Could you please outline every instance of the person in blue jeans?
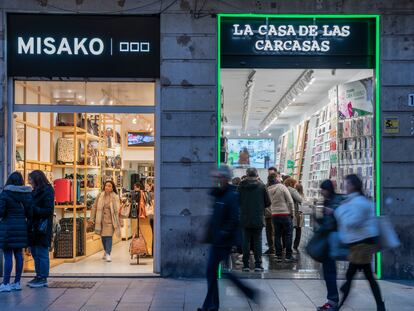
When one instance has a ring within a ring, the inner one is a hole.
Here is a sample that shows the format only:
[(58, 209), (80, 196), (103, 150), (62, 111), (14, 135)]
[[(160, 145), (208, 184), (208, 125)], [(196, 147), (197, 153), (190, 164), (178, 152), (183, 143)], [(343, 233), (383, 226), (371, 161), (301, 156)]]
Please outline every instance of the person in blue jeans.
[[(24, 186), (24, 181), (22, 175), (18, 172), (14, 172), (8, 178), (3, 191), (0, 195), (0, 247), (3, 251), (4, 257), (4, 263), (3, 282), (0, 286), (0, 292), (10, 292), (14, 290), (21, 290), (20, 281), (23, 269), (23, 248), (28, 247), (28, 230), (32, 217), (32, 206), (31, 187)], [(12, 268), (13, 270), (13, 255), (15, 259), (15, 276), (14, 283), (10, 283)]]
[[(50, 262), (49, 259), (49, 248), (51, 247), (54, 211), (54, 190), (50, 183), (43, 172), (39, 170), (34, 170), (29, 175), (29, 181), (33, 188), (32, 196), (33, 202), (33, 222), (30, 240), (30, 249), (34, 260), (35, 266), (36, 276), (33, 280), (29, 281), (27, 285), (32, 288), (47, 287), (48, 285), (47, 279), (49, 275)], [(43, 231), (43, 225), (46, 225)]]
[[(325, 180), (320, 184), (321, 193), (324, 199), (324, 209), (323, 218), (318, 221), (320, 225), (318, 231), (326, 234), (327, 235), (331, 232), (336, 231), (337, 229), (336, 221), (333, 214), (334, 212), (344, 199), (344, 196), (336, 193), (334, 185), (331, 180)], [(337, 274), (336, 261), (328, 257), (322, 263), (322, 268), (327, 291), (327, 301), (323, 306), (318, 307), (317, 311), (335, 311), (338, 309), (339, 297), (337, 282)]]

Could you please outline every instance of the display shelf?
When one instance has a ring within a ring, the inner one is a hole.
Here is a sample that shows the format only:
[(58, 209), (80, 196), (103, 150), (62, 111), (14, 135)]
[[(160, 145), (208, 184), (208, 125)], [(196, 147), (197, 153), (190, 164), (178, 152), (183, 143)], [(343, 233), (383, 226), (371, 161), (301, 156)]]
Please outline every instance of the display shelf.
[(53, 126), (53, 130), (63, 133), (85, 133), (87, 132), (86, 129), (80, 127), (70, 126), (55, 126), (54, 128)]
[(81, 209), (86, 208), (86, 205), (75, 205), (77, 206), (73, 205), (55, 205), (55, 208), (63, 209), (68, 208), (72, 208)]
[[(66, 169), (64, 168), (73, 169), (75, 168), (75, 165), (73, 164), (53, 164), (53, 167), (56, 168), (61, 168)], [(80, 165), (76, 165), (76, 168), (79, 169), (101, 169), (101, 167), (100, 166), (96, 166)]]

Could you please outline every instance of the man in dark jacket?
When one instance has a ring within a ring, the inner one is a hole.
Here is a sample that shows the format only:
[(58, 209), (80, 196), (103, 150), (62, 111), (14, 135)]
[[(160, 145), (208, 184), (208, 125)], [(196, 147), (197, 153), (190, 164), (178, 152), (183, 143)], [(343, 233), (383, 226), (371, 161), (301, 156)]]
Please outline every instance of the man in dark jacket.
[(264, 184), (258, 180), (258, 174), (256, 168), (249, 168), (246, 172), (247, 178), (239, 184), (240, 202), (240, 210), (241, 226), (243, 230), (243, 271), (250, 272), (249, 262), (250, 256), (251, 242), (253, 245), (253, 249), (255, 260), (255, 272), (261, 272), (264, 270), (262, 266), (262, 231), (265, 224), (265, 208), (270, 206), (271, 202)]
[[(219, 296), (217, 274), (220, 262), (228, 259), (232, 246), (237, 245), (238, 230), (239, 222), (239, 198), (235, 187), (229, 184), (231, 177), (231, 171), (227, 166), (223, 165), (213, 173), (215, 184), (219, 186), (215, 188), (210, 192), (214, 199), (213, 214), (210, 220), (207, 236), (207, 242), (212, 244), (210, 251), (207, 270), (208, 291), (202, 308), (197, 309), (200, 311), (215, 311), (219, 309)], [(228, 278), (250, 299), (255, 299), (255, 292), (244, 284), (235, 276), (231, 273), (227, 273)]]

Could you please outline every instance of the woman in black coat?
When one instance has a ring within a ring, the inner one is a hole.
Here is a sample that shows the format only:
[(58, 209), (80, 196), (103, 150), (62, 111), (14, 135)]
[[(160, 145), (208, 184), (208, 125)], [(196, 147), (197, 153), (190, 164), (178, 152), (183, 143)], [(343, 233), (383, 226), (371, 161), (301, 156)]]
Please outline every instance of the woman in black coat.
[(32, 194), (33, 202), (33, 230), (30, 245), (31, 251), (35, 264), (36, 277), (28, 283), (28, 287), (48, 287), (47, 279), (49, 275), (50, 262), (49, 261), (49, 249), (51, 245), (54, 209), (54, 192), (53, 188), (43, 172), (39, 170), (35, 170), (29, 174), (29, 181), (34, 189)]
[[(9, 177), (3, 191), (0, 195), (0, 247), (3, 251), (4, 255), (4, 271), (3, 282), (0, 288), (0, 292), (9, 292), (13, 290), (21, 290), (20, 281), (23, 269), (23, 254), (22, 249), (28, 247), (28, 230), (32, 217), (32, 207), (31, 209), (32, 199), (31, 194), (32, 188), (24, 186), (24, 181), (22, 175), (18, 172), (14, 172)], [(10, 284), (10, 279), (13, 266), (13, 253), (16, 263), (15, 269), (16, 272), (14, 284)]]

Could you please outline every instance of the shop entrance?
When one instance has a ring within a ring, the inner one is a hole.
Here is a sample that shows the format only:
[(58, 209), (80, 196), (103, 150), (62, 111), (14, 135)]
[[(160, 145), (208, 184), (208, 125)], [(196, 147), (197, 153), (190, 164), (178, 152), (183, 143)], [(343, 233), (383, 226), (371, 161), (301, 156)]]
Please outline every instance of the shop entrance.
[[(94, 275), (98, 276), (119, 275), (125, 276), (152, 275), (157, 271), (158, 220), (158, 186), (156, 164), (156, 119), (155, 114), (156, 82), (80, 82), (24, 81), (14, 81), (13, 145), (13, 170), (21, 171), (27, 184), (29, 173), (35, 170), (43, 170), (55, 190), (55, 220), (53, 245), (50, 250), (51, 275)], [(113, 181), (120, 200), (120, 236), (114, 229), (112, 251), (109, 258), (105, 256), (101, 236), (95, 233), (89, 221), (97, 205), (99, 195), (103, 190), (106, 181)], [(130, 255), (130, 247), (134, 235), (145, 241), (145, 247), (141, 247), (138, 254)], [(33, 272), (34, 265), (30, 252), (25, 252), (25, 272)]]
[[(345, 193), (344, 177), (349, 174), (358, 174), (363, 181), (365, 194), (377, 202), (377, 215), (380, 211), (379, 178), (379, 151), (378, 121), (379, 90), (376, 85), (378, 78), (378, 32), (376, 37), (375, 32), (377, 20), (372, 17), (360, 18), (346, 17), (334, 20), (332, 16), (281, 16), (222, 14), (219, 19), (219, 90), (219, 160), (234, 168), (235, 184), (245, 177), (247, 167), (255, 167), (258, 171), (260, 180), (266, 184), (269, 168), (275, 167), (284, 180), (289, 177), (294, 180), (297, 188), (303, 190), (300, 211), (293, 220), (296, 227), (293, 232), (294, 262), (264, 254), (263, 260), (264, 273), (242, 272), (242, 256), (236, 252), (224, 267), (248, 277), (305, 278), (321, 278), (321, 267), (306, 254), (304, 248), (311, 237), (316, 224), (313, 216), (319, 213), (322, 199), (319, 189), (320, 183), (327, 178), (333, 180), (339, 193)], [(263, 230), (262, 244), (264, 253), (269, 247), (265, 230)], [(343, 277), (347, 263), (338, 263), (338, 275)], [(380, 254), (375, 261), (378, 276), (380, 274)]]

